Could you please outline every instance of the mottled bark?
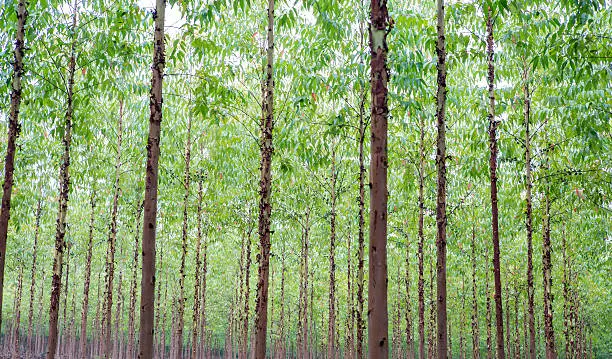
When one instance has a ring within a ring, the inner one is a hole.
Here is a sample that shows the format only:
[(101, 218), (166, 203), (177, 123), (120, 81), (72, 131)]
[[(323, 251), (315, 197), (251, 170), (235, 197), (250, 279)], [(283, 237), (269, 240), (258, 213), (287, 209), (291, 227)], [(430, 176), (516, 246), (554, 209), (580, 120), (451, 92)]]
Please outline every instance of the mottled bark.
[(201, 170), (197, 174), (198, 184), (197, 217), (197, 231), (195, 268), (194, 273), (194, 300), (193, 313), (192, 336), (191, 359), (198, 359), (199, 350), (199, 344), (198, 340), (199, 336), (200, 308), (200, 293), (201, 289), (200, 284), (201, 284), (200, 275), (202, 268), (202, 222), (201, 217), (202, 213), (203, 193), (203, 171)]
[[(542, 220), (543, 224), (542, 233), (543, 242), (542, 247), (542, 262), (543, 284), (544, 329), (545, 347), (545, 359), (555, 359), (557, 356), (555, 348), (555, 342), (553, 324), (553, 311), (552, 304), (553, 300), (552, 291), (552, 270), (550, 228), (550, 182), (545, 175), (544, 191), (543, 216)], [(544, 168), (546, 174), (549, 173), (550, 167), (549, 153), (553, 147), (547, 143), (547, 147), (545, 151)], [(546, 140), (548, 143), (548, 138), (546, 133)]]
[(525, 220), (526, 224), (527, 246), (527, 286), (528, 314), (527, 319), (529, 331), (529, 341), (528, 358), (532, 359), (536, 359), (535, 334), (534, 307), (534, 288), (533, 265), (533, 243), (532, 245), (533, 229), (532, 198), (531, 149), (530, 142), (531, 141), (530, 126), (530, 113), (531, 97), (528, 80), (528, 71), (526, 67), (523, 73), (524, 116), (525, 138), (525, 163), (526, 215)]
[[(25, 48), (25, 25), (28, 14), (27, 8), (28, 0), (19, 0), (16, 11), (17, 17), (17, 27), (16, 32), (13, 64), (13, 69), (11, 83), (11, 99), (10, 103), (7, 148), (4, 165), (4, 174), (3, 191), (0, 212), (0, 308), (2, 308), (3, 299), (4, 279), (8, 230), (10, 215), (11, 198), (14, 179), (14, 163), (16, 148), (16, 141), (20, 133), (19, 113), (22, 96), (22, 78), (24, 71), (23, 59)], [(0, 329), (2, 325), (2, 314), (0, 309)]]
[(20, 333), (21, 311), (22, 294), (23, 284), (23, 263), (19, 263), (19, 271), (17, 289), (14, 312), (15, 314), (15, 319), (12, 340), (12, 359), (20, 359), (19, 340)]
[(418, 212), (418, 247), (417, 251), (418, 261), (418, 309), (419, 355), (419, 359), (425, 359), (425, 309), (424, 286), (424, 193), (425, 149), (425, 126), (424, 117), (420, 115), (419, 120), (419, 168)]
[(480, 344), (479, 330), (478, 309), (478, 300), (477, 277), (477, 269), (476, 244), (476, 240), (475, 223), (474, 225), (475, 218), (472, 218), (473, 223), (472, 224), (471, 258), (472, 264), (472, 301), (473, 305), (472, 320), (472, 343), (473, 347), (472, 356), (475, 359), (480, 359), (480, 352), (479, 348)]
[(497, 139), (497, 129), (498, 123), (495, 118), (495, 100), (494, 83), (495, 79), (494, 64), (494, 48), (492, 11), (489, 7), (486, 11), (486, 29), (487, 35), (486, 39), (487, 75), (489, 103), (488, 113), (489, 131), (488, 129), (490, 155), (489, 159), (490, 179), (492, 218), (493, 263), (494, 278), (496, 325), (496, 347), (497, 359), (505, 359), (502, 301), (502, 290), (500, 264), (499, 231), (499, 220), (497, 191), (497, 158), (498, 154)]
[(369, 358), (376, 359), (388, 359), (389, 343), (388, 336), (387, 279), (387, 174), (388, 160), (387, 153), (388, 105), (388, 91), (389, 71), (387, 65), (387, 35), (391, 28), (386, 0), (371, 0), (370, 6), (371, 98), (371, 149), (370, 172), (370, 231), (368, 302), (368, 340)]
[(274, 81), (273, 77), (274, 61), (274, 22), (275, 0), (268, 0), (267, 25), (267, 50), (265, 76), (263, 88), (260, 149), (261, 155), (260, 172), (260, 190), (259, 217), (258, 232), (260, 240), (260, 253), (258, 257), (259, 266), (256, 307), (255, 330), (256, 336), (255, 355), (256, 359), (264, 359), (266, 354), (267, 315), (269, 278), (270, 243), (271, 191), (272, 156), (274, 151), (273, 142), (274, 114)]
[(69, 169), (70, 165), (70, 148), (72, 140), (73, 100), (74, 78), (76, 63), (76, 47), (77, 39), (76, 35), (77, 27), (77, 2), (75, 0), (72, 17), (71, 34), (72, 39), (68, 69), (67, 98), (64, 129), (64, 134), (62, 142), (64, 151), (61, 160), (59, 179), (59, 195), (58, 216), (56, 226), (55, 246), (54, 255), (52, 281), (52, 288), (50, 297), (48, 346), (46, 356), (47, 359), (54, 359), (57, 347), (58, 339), (58, 322), (62, 272), (63, 256), (66, 245), (65, 239), (66, 231), (66, 216), (68, 208), (69, 191), (70, 183)]
[(27, 346), (28, 350), (32, 350), (33, 330), (33, 326), (35, 291), (36, 280), (37, 262), (37, 257), (38, 245), (40, 230), (40, 220), (42, 212), (42, 200), (40, 197), (38, 200), (35, 218), (35, 228), (33, 249), (33, 253), (31, 273), (30, 298), (29, 305), (28, 319)]
[(81, 318), (81, 322), (80, 341), (79, 350), (81, 358), (87, 357), (87, 323), (89, 303), (90, 282), (91, 276), (91, 264), (93, 252), (93, 241), (95, 217), (95, 206), (96, 204), (95, 199), (96, 193), (94, 188), (91, 192), (90, 205), (91, 209), (90, 214), (89, 232), (87, 248), (83, 294), (83, 300)]
[(127, 355), (130, 359), (136, 357), (135, 342), (135, 332), (136, 330), (135, 325), (136, 305), (137, 297), (136, 293), (138, 276), (137, 275), (139, 264), (140, 238), (139, 229), (141, 225), (141, 218), (144, 202), (140, 202), (137, 206), (136, 215), (134, 242), (134, 249), (132, 257), (133, 258), (131, 275), (130, 296), (130, 300), (128, 318), (128, 332)]
[(436, 214), (437, 234), (436, 238), (437, 254), (437, 347), (438, 359), (446, 358), (448, 341), (447, 334), (446, 259), (446, 226), (447, 222), (446, 215), (446, 129), (445, 116), (446, 94), (446, 58), (444, 14), (444, 0), (437, 0), (437, 43), (436, 47), (437, 61), (437, 91), (436, 98), (437, 140), (436, 160), (437, 174), (437, 199)]
[(183, 217), (181, 250), (181, 257), (179, 273), (179, 292), (177, 314), (177, 318), (176, 345), (178, 349), (174, 358), (175, 359), (180, 359), (182, 356), (184, 321), (185, 299), (185, 284), (186, 270), (185, 266), (187, 254), (188, 226), (188, 213), (190, 186), (190, 172), (189, 174), (191, 155), (191, 116), (189, 116), (187, 126), (187, 138), (185, 148), (184, 192), (183, 203)]
[(155, 251), (157, 212), (158, 164), (160, 152), (159, 148), (162, 116), (162, 84), (165, 60), (164, 45), (164, 23), (166, 0), (156, 0), (156, 8), (153, 15), (155, 24), (154, 39), (154, 49), (150, 98), (150, 108), (149, 133), (147, 147), (147, 156), (143, 224), (141, 293), (139, 347), (138, 359), (151, 359), (153, 355), (155, 283)]
[(111, 219), (109, 231), (106, 264), (106, 285), (105, 300), (103, 320), (103, 327), (105, 328), (104, 337), (104, 358), (110, 358), (113, 350), (111, 346), (113, 342), (111, 334), (112, 320), (113, 292), (114, 275), (117, 232), (118, 203), (120, 191), (119, 183), (120, 179), (121, 155), (122, 136), (123, 124), (123, 101), (119, 99), (119, 114), (117, 126), (117, 149), (115, 165), (115, 174), (113, 186), (113, 195), (111, 213)]

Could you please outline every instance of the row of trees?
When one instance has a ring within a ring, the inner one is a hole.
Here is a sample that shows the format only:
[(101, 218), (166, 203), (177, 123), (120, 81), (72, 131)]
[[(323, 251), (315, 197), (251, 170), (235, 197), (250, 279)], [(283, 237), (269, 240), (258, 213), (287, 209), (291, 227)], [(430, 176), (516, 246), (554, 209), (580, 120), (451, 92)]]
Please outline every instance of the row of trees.
[[(437, 4), (337, 1), (253, 4), (246, 1), (166, 3), (160, 0), (149, 10), (127, 2), (72, 2), (67, 4), (18, 1), (7, 6), (0, 28), (14, 40), (4, 40), (2, 60), (11, 58), (4, 89), (10, 93), (7, 146), (0, 226), (0, 297), (13, 299), (4, 303), (3, 349), (14, 358), (46, 351), (46, 357), (212, 357), (365, 357), (513, 357), (580, 358), (610, 354), (608, 275), (611, 95), (608, 36), (612, 18), (604, 2), (510, 4), (503, 2)], [(182, 18), (178, 25), (164, 23), (170, 17)], [(153, 44), (148, 40), (153, 19)]]

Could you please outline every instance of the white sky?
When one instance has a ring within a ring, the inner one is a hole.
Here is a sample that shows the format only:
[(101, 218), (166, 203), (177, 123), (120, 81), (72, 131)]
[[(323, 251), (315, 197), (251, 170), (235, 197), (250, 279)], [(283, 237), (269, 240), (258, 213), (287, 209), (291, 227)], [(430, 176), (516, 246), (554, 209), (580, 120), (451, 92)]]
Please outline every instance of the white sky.
[[(181, 15), (181, 13), (177, 6), (167, 6), (165, 12), (165, 31), (168, 33), (173, 34), (177, 33), (179, 29), (185, 22)], [(155, 0), (138, 0), (138, 6), (144, 9), (151, 10), (155, 9)]]

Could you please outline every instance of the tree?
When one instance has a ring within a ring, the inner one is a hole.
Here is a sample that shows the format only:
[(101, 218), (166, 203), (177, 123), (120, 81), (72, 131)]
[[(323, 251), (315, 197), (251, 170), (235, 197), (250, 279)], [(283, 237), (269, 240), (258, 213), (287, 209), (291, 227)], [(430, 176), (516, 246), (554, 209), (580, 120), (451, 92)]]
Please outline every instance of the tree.
[(388, 106), (387, 102), (389, 73), (387, 66), (387, 57), (388, 49), (386, 37), (391, 27), (386, 1), (372, 0), (370, 6), (371, 96), (371, 150), (370, 173), (370, 237), (369, 260), (368, 307), (368, 338), (369, 358), (384, 359), (388, 357), (389, 344), (388, 333), (387, 282), (387, 166), (387, 134)]
[(24, 70), (23, 60), (25, 48), (25, 25), (28, 14), (26, 0), (20, 0), (17, 6), (17, 28), (14, 52), (13, 69), (11, 84), (11, 100), (9, 118), (9, 124), (7, 149), (4, 166), (5, 176), (4, 174), (3, 191), (0, 212), (0, 329), (2, 326), (2, 315), (1, 311), (3, 300), (7, 239), (11, 206), (11, 198), (14, 179), (14, 168), (16, 145), (16, 141), (19, 136), (20, 130), (19, 115), (22, 96), (22, 78)]
[(166, 0), (156, 0), (156, 7), (153, 15), (155, 24), (154, 39), (154, 49), (150, 98), (149, 135), (147, 145), (147, 157), (143, 222), (141, 295), (140, 299), (141, 303), (140, 309), (139, 359), (151, 359), (153, 355), (155, 282), (155, 256), (158, 190), (158, 167), (160, 151), (160, 138), (162, 115), (162, 85), (165, 61), (164, 24)]

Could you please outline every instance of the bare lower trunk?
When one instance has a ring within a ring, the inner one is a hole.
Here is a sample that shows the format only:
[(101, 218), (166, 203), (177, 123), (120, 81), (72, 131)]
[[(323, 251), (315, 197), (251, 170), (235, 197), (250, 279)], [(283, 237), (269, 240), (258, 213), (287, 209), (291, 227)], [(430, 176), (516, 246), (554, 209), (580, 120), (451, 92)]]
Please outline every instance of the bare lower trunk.
[[(556, 359), (554, 332), (553, 328), (552, 287), (552, 274), (551, 251), (550, 228), (550, 184), (546, 178), (544, 198), (543, 223), (542, 236), (543, 234), (542, 257), (543, 285), (544, 328), (545, 346), (545, 355), (546, 359)], [(547, 145), (545, 163), (545, 170), (547, 174), (550, 167), (549, 160), (549, 156), (548, 152), (552, 150), (552, 146)]]
[(21, 311), (22, 292), (23, 286), (23, 264), (21, 263), (19, 267), (18, 283), (16, 297), (16, 302), (14, 310), (15, 314), (15, 319), (12, 344), (12, 359), (20, 359), (19, 339), (20, 333)]
[[(479, 345), (480, 341), (479, 332), (478, 307), (478, 300), (477, 277), (477, 268), (476, 245), (476, 241), (475, 226), (473, 223), (472, 228), (471, 255), (472, 265), (472, 300), (473, 304), (472, 321), (472, 340), (473, 348), (472, 355), (474, 359), (480, 359), (480, 351)], [(471, 220), (475, 221), (475, 217)]]
[[(11, 86), (11, 101), (9, 115), (9, 122), (7, 148), (4, 165), (4, 169), (5, 173), (3, 185), (3, 192), (0, 211), (0, 308), (2, 308), (3, 300), (4, 278), (8, 230), (10, 215), (11, 198), (14, 179), (14, 161), (16, 149), (16, 141), (20, 133), (19, 115), (22, 93), (22, 85), (21, 80), (24, 72), (23, 61), (25, 46), (25, 24), (28, 16), (27, 5), (27, 0), (19, 0), (17, 8), (17, 26), (14, 53), (13, 68)], [(2, 326), (2, 315), (0, 312), (0, 329)]]
[(57, 220), (51, 294), (50, 298), (49, 321), (49, 335), (46, 359), (54, 359), (57, 347), (58, 339), (58, 322), (62, 272), (63, 256), (66, 245), (65, 239), (66, 229), (66, 216), (68, 207), (68, 203), (70, 182), (69, 170), (70, 162), (70, 148), (72, 136), (73, 98), (74, 78), (76, 63), (76, 46), (77, 4), (75, 0), (71, 31), (72, 35), (71, 53), (68, 67), (67, 106), (65, 118), (63, 144), (64, 152), (61, 160), (59, 182), (59, 195), (58, 216)]
[(164, 36), (165, 0), (157, 0), (154, 15), (155, 28), (154, 35), (154, 50), (150, 98), (150, 108), (149, 133), (147, 147), (147, 156), (143, 224), (141, 293), (139, 347), (138, 359), (151, 359), (153, 355), (155, 282), (156, 273), (155, 266), (157, 210), (158, 166), (160, 151), (160, 135), (162, 116), (162, 84), (165, 60), (164, 47)]
[(405, 311), (406, 329), (405, 333), (406, 339), (406, 359), (414, 359), (413, 327), (412, 305), (411, 296), (411, 283), (410, 260), (410, 243), (408, 238), (406, 235), (406, 246), (405, 269), (405, 299), (406, 313)]
[(444, 14), (444, 0), (437, 0), (437, 43), (436, 47), (437, 61), (437, 82), (436, 109), (437, 127), (438, 133), (437, 140), (436, 163), (438, 176), (437, 181), (437, 202), (436, 213), (437, 235), (436, 239), (437, 253), (437, 354), (440, 359), (446, 358), (448, 341), (447, 334), (446, 261), (446, 145), (445, 105), (446, 101), (446, 58)]
[(487, 245), (485, 248), (485, 258), (487, 262), (485, 272), (485, 285), (486, 307), (486, 323), (487, 335), (486, 340), (487, 354), (486, 359), (493, 359), (492, 334), (491, 301), (491, 297), (489, 283), (489, 274), (490, 268), (488, 264), (488, 257), (489, 251)]
[(36, 219), (33, 250), (32, 266), (31, 271), (30, 299), (29, 306), (28, 319), (28, 323), (27, 346), (28, 350), (32, 350), (33, 330), (33, 326), (35, 291), (36, 276), (37, 266), (37, 256), (38, 244), (40, 229), (40, 220), (42, 212), (41, 205), (43, 200), (39, 197), (36, 212)]
[(128, 332), (127, 355), (130, 359), (136, 357), (135, 348), (135, 320), (137, 281), (137, 271), (139, 264), (140, 235), (139, 230), (141, 223), (141, 216), (144, 202), (140, 202), (137, 206), (135, 227), (133, 260), (131, 277), (130, 294), (130, 301), (128, 319)]
[(196, 253), (196, 261), (194, 287), (194, 301), (193, 312), (192, 335), (191, 359), (198, 359), (199, 350), (198, 352), (199, 345), (198, 340), (199, 336), (200, 308), (200, 293), (201, 289), (200, 284), (201, 284), (200, 275), (202, 267), (202, 263), (201, 259), (202, 253), (202, 222), (201, 217), (202, 213), (203, 191), (203, 171), (200, 170), (197, 177), (198, 179), (198, 191), (197, 214), (197, 230)]
[(328, 331), (327, 354), (327, 359), (335, 359), (337, 353), (336, 348), (336, 334), (337, 330), (336, 325), (336, 303), (335, 292), (336, 288), (335, 277), (335, 250), (336, 228), (336, 184), (335, 151), (334, 144), (332, 144), (332, 156), (331, 161), (332, 165), (331, 172), (331, 183), (330, 187), (331, 203), (330, 226), (330, 241), (329, 264), (329, 284), (328, 317)]
[(83, 300), (81, 318), (80, 347), (79, 348), (81, 357), (87, 357), (87, 323), (89, 303), (89, 297), (91, 273), (91, 264), (93, 252), (93, 240), (95, 217), (95, 189), (92, 189), (90, 203), (91, 209), (90, 216), (89, 233), (86, 258), (85, 276), (83, 294)]
[(486, 52), (487, 56), (488, 72), (487, 76), (489, 100), (488, 118), (489, 122), (489, 142), (490, 156), (489, 161), (491, 194), (492, 222), (493, 262), (495, 298), (497, 359), (505, 359), (503, 322), (502, 299), (502, 290), (500, 266), (499, 229), (497, 189), (497, 157), (498, 153), (496, 132), (498, 124), (495, 118), (495, 102), (494, 83), (495, 79), (494, 66), (494, 51), (493, 28), (492, 10), (488, 8), (486, 13), (487, 43), (487, 48)]
[(122, 129), (123, 115), (123, 101), (119, 100), (119, 112), (117, 132), (117, 150), (115, 166), (115, 175), (113, 189), (114, 190), (112, 202), (110, 230), (109, 231), (106, 265), (106, 287), (104, 313), (103, 319), (105, 347), (105, 358), (110, 358), (112, 354), (112, 349), (111, 345), (113, 342), (111, 334), (112, 323), (113, 291), (114, 274), (117, 233), (117, 225), (118, 203), (120, 189), (119, 187), (121, 160)]
[(267, 30), (267, 54), (265, 76), (263, 91), (261, 130), (260, 147), (261, 156), (260, 171), (260, 194), (258, 231), (260, 242), (259, 267), (257, 291), (255, 329), (256, 336), (255, 355), (256, 359), (265, 359), (266, 353), (267, 319), (270, 251), (270, 228), (271, 206), (270, 200), (271, 192), (271, 177), (273, 148), (274, 109), (274, 81), (273, 77), (274, 57), (274, 22), (275, 0), (269, 0), (267, 17), (268, 21)]
[(425, 154), (425, 128), (424, 117), (420, 116), (419, 154), (419, 181), (418, 204), (419, 209), (418, 216), (418, 247), (417, 251), (418, 261), (418, 316), (419, 320), (418, 324), (419, 338), (419, 359), (425, 359), (425, 309), (424, 286), (424, 199), (424, 188)]
[(389, 73), (387, 65), (387, 34), (390, 30), (390, 21), (386, 1), (371, 0), (370, 7), (370, 21), (371, 119), (370, 202), (370, 224), (369, 273), (368, 296), (368, 342), (369, 358), (380, 359), (388, 358), (389, 341), (388, 337), (387, 278), (387, 169), (388, 162), (387, 151), (388, 108), (387, 104)]

